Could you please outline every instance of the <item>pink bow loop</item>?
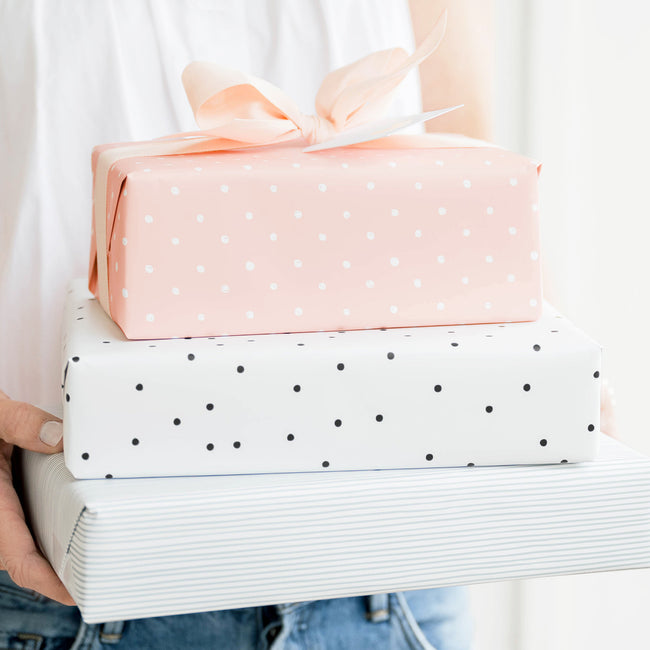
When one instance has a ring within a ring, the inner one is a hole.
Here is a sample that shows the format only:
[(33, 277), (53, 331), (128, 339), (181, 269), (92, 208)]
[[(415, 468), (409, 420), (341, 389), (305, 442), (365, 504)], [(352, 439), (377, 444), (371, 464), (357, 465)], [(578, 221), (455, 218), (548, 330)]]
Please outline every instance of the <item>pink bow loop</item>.
[(373, 53), (353, 63), (333, 71), (326, 76), (316, 96), (316, 108), (318, 114), (332, 122), (338, 132), (381, 117), (392, 99), (393, 91), (400, 82), (401, 78), (392, 84), (385, 83), (382, 77), (399, 68), (409, 56), (401, 47)]
[(207, 135), (248, 143), (263, 144), (274, 142), (292, 133), (298, 138), (299, 132), (297, 124), (303, 115), (293, 101), (277, 87), (264, 80), (245, 73), (209, 62), (191, 62), (183, 71), (182, 80), (198, 126)]

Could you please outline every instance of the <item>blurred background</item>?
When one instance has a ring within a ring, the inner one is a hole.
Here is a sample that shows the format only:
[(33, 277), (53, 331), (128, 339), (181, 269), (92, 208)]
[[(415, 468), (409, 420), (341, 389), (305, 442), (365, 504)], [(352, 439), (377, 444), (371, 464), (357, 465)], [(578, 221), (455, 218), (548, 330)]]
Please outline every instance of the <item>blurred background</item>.
[[(541, 204), (545, 292), (548, 299), (605, 347), (604, 374), (615, 391), (618, 437), (628, 445), (650, 456), (650, 419), (646, 409), (650, 387), (650, 292), (647, 284), (650, 279), (650, 125), (650, 10), (647, 4), (632, 0), (494, 0), (494, 26), (495, 42), (494, 138), (497, 143), (542, 161)], [(644, 649), (650, 647), (650, 571), (631, 571), (474, 586), (472, 591), (477, 627), (477, 650), (575, 650)]]

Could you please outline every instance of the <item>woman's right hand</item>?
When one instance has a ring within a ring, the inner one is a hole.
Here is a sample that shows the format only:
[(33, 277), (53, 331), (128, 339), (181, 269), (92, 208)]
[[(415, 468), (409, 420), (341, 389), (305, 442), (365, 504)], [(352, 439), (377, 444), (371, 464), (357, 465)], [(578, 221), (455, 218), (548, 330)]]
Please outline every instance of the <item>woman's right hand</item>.
[(67, 605), (74, 605), (72, 598), (48, 562), (38, 550), (25, 521), (24, 513), (17, 494), (13, 487), (11, 462), (13, 446), (48, 454), (63, 451), (61, 420), (52, 415), (27, 403), (14, 401), (0, 390), (0, 569), (8, 571), (10, 577), (18, 586), (36, 591), (52, 599)]

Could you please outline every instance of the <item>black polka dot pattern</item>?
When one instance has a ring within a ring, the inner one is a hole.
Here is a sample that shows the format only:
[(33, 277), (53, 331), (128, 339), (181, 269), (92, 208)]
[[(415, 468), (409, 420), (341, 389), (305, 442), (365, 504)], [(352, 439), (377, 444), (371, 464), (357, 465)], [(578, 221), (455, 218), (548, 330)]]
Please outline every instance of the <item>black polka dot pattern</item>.
[[(485, 325), (457, 326), (455, 330), (434, 327), (388, 328), (380, 330), (271, 335), (255, 337), (229, 336), (129, 342), (109, 328), (96, 326), (105, 316), (99, 304), (78, 300), (68, 321), (62, 394), (66, 424), (75, 422), (82, 407), (92, 415), (92, 436), (71, 432), (68, 463), (78, 478), (96, 478), (129, 475), (140, 462), (144, 475), (164, 476), (171, 466), (180, 474), (255, 473), (277, 464), (285, 471), (334, 470), (482, 465), (495, 464), (500, 449), (507, 450), (507, 464), (582, 462), (580, 443), (589, 454), (597, 432), (600, 349), (576, 356), (577, 345), (586, 351), (590, 344), (565, 320)], [(134, 359), (121, 380), (107, 372), (106, 387), (89, 394), (85, 383), (93, 385), (103, 356), (109, 365), (115, 356)], [(165, 426), (176, 442), (162, 445), (153, 434)], [(117, 409), (125, 413), (124, 426), (116, 428), (114, 415)], [(161, 358), (173, 360), (171, 372), (162, 372)], [(76, 324), (77, 307), (84, 306), (85, 321)], [(104, 407), (97, 395), (112, 395), (112, 403)], [(104, 420), (111, 423), (110, 431), (101, 431)]]

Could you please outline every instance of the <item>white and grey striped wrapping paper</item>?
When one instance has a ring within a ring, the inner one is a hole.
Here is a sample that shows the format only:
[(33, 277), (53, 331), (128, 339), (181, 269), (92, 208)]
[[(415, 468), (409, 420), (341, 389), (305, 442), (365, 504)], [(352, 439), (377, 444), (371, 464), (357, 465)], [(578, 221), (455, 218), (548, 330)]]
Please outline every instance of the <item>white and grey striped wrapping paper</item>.
[(79, 606), (87, 623), (184, 613), (528, 577), (650, 567), (650, 460), (604, 436), (597, 461), (580, 464), (453, 468), (101, 480), (75, 480), (64, 465), (62, 455), (45, 456), (27, 452), (23, 455), (26, 507), (40, 545)]

